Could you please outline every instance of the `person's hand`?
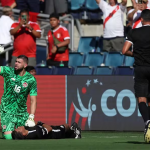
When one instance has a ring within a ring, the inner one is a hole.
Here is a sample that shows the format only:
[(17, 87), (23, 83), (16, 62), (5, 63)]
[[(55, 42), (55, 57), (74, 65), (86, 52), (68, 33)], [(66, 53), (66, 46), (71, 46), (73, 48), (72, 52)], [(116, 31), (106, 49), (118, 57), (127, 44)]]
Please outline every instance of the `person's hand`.
[(30, 114), (28, 119), (25, 123), (25, 126), (31, 127), (35, 126), (34, 117), (34, 115), (32, 114)]
[(31, 33), (33, 29), (30, 25), (31, 24), (26, 24), (26, 26), (29, 30)]
[(21, 27), (26, 24), (26, 21), (21, 19), (19, 24), (20, 26)]
[(134, 8), (136, 12), (139, 10), (140, 10), (140, 4), (134, 4)]
[(43, 2), (46, 0), (39, 0)]
[(55, 54), (57, 50), (57, 47), (55, 46), (54, 45), (51, 51), (53, 55), (54, 54)]

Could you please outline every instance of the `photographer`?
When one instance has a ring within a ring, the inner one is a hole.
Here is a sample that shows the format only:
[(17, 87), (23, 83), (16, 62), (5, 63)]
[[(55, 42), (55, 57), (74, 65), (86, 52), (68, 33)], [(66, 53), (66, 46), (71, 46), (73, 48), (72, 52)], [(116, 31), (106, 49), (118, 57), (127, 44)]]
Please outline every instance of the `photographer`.
[(150, 9), (148, 6), (148, 0), (138, 0), (138, 3), (135, 2), (135, 0), (132, 0), (132, 1), (134, 8), (135, 9), (130, 10), (128, 13), (128, 20), (133, 22), (133, 26), (132, 27), (133, 29), (137, 28), (142, 27), (141, 20), (141, 12), (146, 9)]
[(29, 11), (25, 9), (20, 11), (20, 21), (13, 24), (12, 24), (10, 32), (14, 37), (14, 50), (12, 56), (11, 66), (14, 67), (15, 62), (17, 57), (20, 55), (24, 55), (28, 57), (29, 61), (28, 65), (31, 66), (36, 66), (36, 38), (40, 38), (41, 36), (41, 31), (39, 25), (35, 22), (30, 22), (29, 19)]

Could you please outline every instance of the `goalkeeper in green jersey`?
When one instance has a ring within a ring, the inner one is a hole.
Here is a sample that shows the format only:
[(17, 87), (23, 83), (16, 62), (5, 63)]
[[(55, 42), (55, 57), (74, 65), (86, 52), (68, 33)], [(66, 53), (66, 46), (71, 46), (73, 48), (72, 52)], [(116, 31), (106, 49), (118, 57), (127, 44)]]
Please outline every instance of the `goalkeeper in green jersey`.
[[(4, 93), (1, 99), (1, 124), (2, 128), (3, 136), (6, 139), (10, 139), (11, 137), (10, 135), (12, 130), (13, 132), (14, 128), (16, 128), (20, 126), (24, 126), (25, 125), (30, 127), (35, 125), (34, 119), (34, 115), (36, 110), (36, 105), (37, 87), (37, 83), (35, 78), (29, 73), (25, 70), (28, 64), (28, 59), (25, 55), (22, 55), (18, 56), (15, 63), (15, 67), (13, 68), (5, 66), (1, 66), (0, 69), (0, 75), (4, 77)], [(27, 105), (26, 105), (28, 94), (30, 94), (31, 103), (30, 110), (30, 115), (28, 114), (27, 109)]]

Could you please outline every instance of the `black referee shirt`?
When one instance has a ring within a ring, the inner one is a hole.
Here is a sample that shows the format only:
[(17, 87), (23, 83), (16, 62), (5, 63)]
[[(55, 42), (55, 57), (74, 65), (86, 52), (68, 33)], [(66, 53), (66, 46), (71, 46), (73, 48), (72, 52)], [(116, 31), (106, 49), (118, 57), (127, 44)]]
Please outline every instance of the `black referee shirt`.
[(148, 25), (144, 26), (143, 27), (131, 30), (127, 36), (126, 41), (128, 41), (132, 43), (133, 45), (133, 52), (135, 60), (135, 65), (138, 66), (149, 66), (150, 68), (150, 26)]
[(39, 125), (37, 125), (33, 127), (25, 127), (26, 130), (28, 130), (28, 134), (25, 139), (47, 139), (48, 137), (48, 131), (43, 127)]

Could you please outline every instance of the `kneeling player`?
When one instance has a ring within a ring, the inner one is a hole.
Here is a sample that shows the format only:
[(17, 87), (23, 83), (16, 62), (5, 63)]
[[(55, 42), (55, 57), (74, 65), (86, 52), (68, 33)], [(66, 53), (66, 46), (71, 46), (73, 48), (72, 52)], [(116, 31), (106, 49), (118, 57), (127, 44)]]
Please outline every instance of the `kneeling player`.
[(19, 140), (28, 139), (55, 139), (72, 138), (81, 138), (81, 130), (75, 122), (71, 125), (71, 127), (70, 128), (68, 124), (66, 124), (58, 126), (50, 126), (41, 122), (39, 122), (33, 127), (25, 127), (23, 126), (19, 127), (16, 129), (11, 133), (12, 137), (12, 139), (21, 139)]

